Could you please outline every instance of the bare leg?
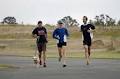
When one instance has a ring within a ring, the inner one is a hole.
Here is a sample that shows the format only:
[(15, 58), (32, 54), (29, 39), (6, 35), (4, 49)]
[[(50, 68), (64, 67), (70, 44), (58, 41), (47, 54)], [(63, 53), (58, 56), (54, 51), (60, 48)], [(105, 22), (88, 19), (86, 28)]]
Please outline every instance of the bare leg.
[(66, 46), (63, 46), (62, 50), (63, 62), (63, 67), (66, 67), (66, 53), (65, 52)]
[(42, 65), (42, 59), (41, 61), (42, 53), (43, 52), (39, 52), (39, 64)]
[(62, 48), (58, 47), (59, 57), (59, 63), (61, 61), (62, 55)]
[(88, 46), (88, 52), (90, 58), (91, 52), (91, 48), (92, 47)]
[(43, 61), (44, 65), (42, 66), (46, 67), (46, 51), (43, 51)]
[(87, 61), (87, 65), (89, 65), (89, 57), (88, 50), (88, 46), (86, 45), (84, 45), (85, 52), (85, 56)]

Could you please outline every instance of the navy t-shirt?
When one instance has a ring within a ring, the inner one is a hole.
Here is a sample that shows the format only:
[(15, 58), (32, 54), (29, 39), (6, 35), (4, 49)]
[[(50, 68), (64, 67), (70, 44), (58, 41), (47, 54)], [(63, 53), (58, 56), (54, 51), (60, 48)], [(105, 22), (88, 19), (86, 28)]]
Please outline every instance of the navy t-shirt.
[(81, 25), (81, 30), (83, 33), (84, 40), (88, 40), (91, 39), (90, 32), (87, 31), (91, 29), (94, 30), (95, 28), (95, 26), (91, 24), (87, 24), (85, 25)]
[(38, 37), (39, 35), (39, 38), (37, 38), (37, 42), (40, 43), (46, 43), (47, 41), (46, 37), (47, 33), (47, 31), (45, 27), (37, 27), (33, 30), (32, 34), (35, 35), (35, 33)]

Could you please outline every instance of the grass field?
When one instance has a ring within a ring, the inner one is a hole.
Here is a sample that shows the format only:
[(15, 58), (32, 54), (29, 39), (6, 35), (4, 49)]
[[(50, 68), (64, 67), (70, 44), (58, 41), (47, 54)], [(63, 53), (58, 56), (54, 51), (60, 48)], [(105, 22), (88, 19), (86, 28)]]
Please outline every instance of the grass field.
[(11, 69), (15, 68), (15, 69), (19, 67), (17, 67), (5, 64), (0, 64), (0, 69)]
[[(26, 26), (28, 25), (21, 26), (23, 25), (16, 26), (10, 25), (12, 26), (6, 25), (0, 25), (0, 55), (6, 55), (23, 56), (33, 56), (33, 55), (35, 51), (35, 39), (33, 39), (31, 33), (35, 26)], [(120, 26), (112, 26), (110, 27), (96, 27), (96, 29), (94, 33), (94, 38), (92, 48), (92, 58), (120, 58)], [(81, 34), (78, 27), (70, 27), (72, 28), (68, 28), (70, 35), (68, 42), (67, 53), (67, 57), (78, 57), (83, 58), (84, 56), (84, 51), (82, 43)], [(46, 27), (48, 31), (48, 35), (49, 41), (47, 45), (47, 56), (50, 57), (57, 57), (58, 53), (57, 54), (56, 42), (53, 38), (52, 40), (52, 31), (56, 28), (54, 27), (47, 27), (46, 25)]]

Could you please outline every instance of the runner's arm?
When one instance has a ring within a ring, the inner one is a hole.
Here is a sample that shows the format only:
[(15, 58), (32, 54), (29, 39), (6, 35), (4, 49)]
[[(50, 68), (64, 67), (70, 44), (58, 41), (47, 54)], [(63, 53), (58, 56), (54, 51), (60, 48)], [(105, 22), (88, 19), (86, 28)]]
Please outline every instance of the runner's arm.
[(36, 27), (32, 32), (32, 36), (35, 38), (37, 38), (37, 32)]
[(57, 30), (58, 29), (54, 30), (52, 37), (55, 39), (59, 40), (59, 38), (57, 34)]
[(46, 27), (45, 29), (45, 36), (47, 43), (48, 41), (48, 37)]

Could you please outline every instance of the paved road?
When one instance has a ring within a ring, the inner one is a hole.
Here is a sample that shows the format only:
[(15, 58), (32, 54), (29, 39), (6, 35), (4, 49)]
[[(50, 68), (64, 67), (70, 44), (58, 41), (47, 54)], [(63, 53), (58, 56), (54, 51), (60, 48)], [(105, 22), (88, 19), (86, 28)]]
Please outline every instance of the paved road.
[(29, 57), (14, 57), (0, 56), (0, 64), (6, 64), (16, 66), (20, 68), (16, 69), (0, 69), (0, 79), (120, 79), (120, 60), (114, 59), (115, 60), (107, 59), (93, 59), (91, 65), (87, 66), (85, 65), (84, 61), (85, 61), (84, 59), (80, 59), (76, 58), (77, 59), (69, 58), (67, 59), (68, 65), (66, 68), (62, 68), (62, 64), (58, 62), (56, 58), (49, 58), (47, 62), (48, 62), (47, 65), (49, 67), (45, 68), (41, 67), (40, 68), (36, 68), (33, 64), (32, 59)]

